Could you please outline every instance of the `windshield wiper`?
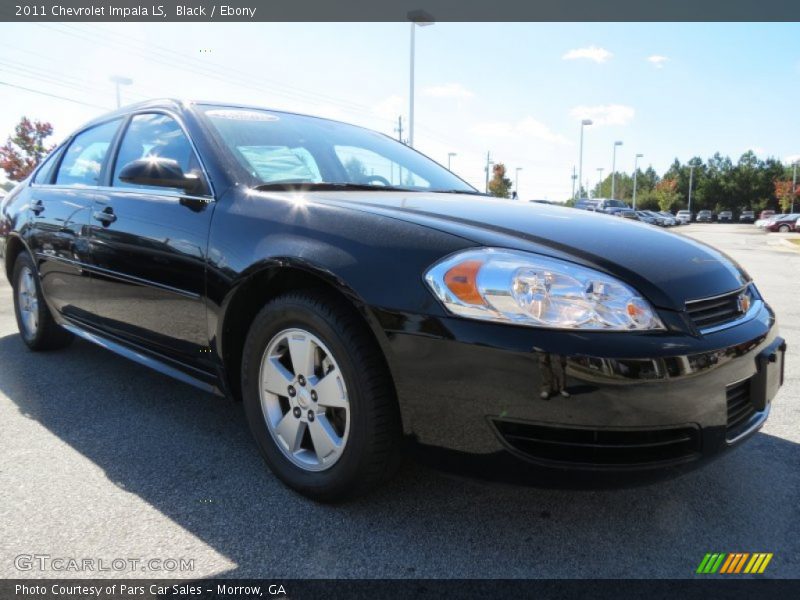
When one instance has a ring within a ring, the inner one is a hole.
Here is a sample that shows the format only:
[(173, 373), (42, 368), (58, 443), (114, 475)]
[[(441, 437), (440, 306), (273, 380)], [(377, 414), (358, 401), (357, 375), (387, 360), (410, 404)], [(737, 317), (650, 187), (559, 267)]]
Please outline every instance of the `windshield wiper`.
[(421, 190), (407, 188), (390, 186), (350, 183), (319, 182), (321, 183), (290, 181), (275, 181), (258, 185), (251, 188), (257, 191), (272, 191), (276, 190), (285, 191), (388, 191), (417, 192)]

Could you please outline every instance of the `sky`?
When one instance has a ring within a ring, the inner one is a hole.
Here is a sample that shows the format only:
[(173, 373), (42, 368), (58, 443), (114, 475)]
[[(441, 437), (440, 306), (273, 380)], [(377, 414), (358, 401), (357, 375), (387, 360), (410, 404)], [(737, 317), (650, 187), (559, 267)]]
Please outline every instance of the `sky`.
[[(438, 23), (416, 30), (415, 148), (446, 166), (452, 151), (452, 170), (480, 190), (484, 189), (486, 156), (505, 164), (523, 199), (565, 200), (571, 195), (573, 169), (578, 167), (581, 118), (594, 120), (584, 131), (583, 181), (594, 187), (601, 169), (610, 174), (614, 141), (623, 141), (616, 154), (616, 170), (632, 172), (636, 153), (644, 154), (638, 165), (664, 172), (675, 158), (708, 157), (718, 151), (735, 159), (750, 149), (760, 157), (800, 158), (800, 112), (797, 108), (800, 86), (800, 24)], [(158, 24), (136, 23), (1, 23), (0, 32), (0, 137), (4, 141), (22, 115), (51, 122), (57, 142), (84, 122), (117, 106), (111, 75), (130, 77), (134, 83), (121, 89), (123, 104), (155, 97), (168, 97), (239, 102), (335, 118), (396, 136), (397, 118), (402, 115), (407, 134), (410, 31), (409, 23), (256, 23)]]

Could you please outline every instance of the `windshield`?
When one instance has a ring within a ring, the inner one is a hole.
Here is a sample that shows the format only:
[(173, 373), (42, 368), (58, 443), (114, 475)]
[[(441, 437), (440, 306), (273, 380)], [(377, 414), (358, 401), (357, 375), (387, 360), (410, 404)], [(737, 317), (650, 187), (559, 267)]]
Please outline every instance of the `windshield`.
[(606, 206), (614, 207), (627, 208), (627, 204), (622, 201), (618, 200), (606, 200), (605, 203)]
[(207, 106), (201, 109), (235, 160), (251, 175), (253, 185), (260, 188), (279, 188), (296, 185), (325, 189), (372, 190), (384, 189), (476, 193), (475, 189), (443, 167), (405, 145), (377, 132), (350, 125), (318, 118), (265, 110)]

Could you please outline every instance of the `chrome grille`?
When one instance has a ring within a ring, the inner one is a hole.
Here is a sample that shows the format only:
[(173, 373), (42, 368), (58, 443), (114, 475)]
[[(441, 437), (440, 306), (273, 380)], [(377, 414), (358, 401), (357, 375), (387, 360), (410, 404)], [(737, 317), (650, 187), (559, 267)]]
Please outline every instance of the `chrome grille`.
[(749, 308), (756, 301), (751, 288), (749, 287), (719, 296), (686, 302), (686, 310), (691, 320), (698, 329), (702, 330), (721, 325), (734, 321), (742, 317), (744, 313), (740, 298), (744, 295)]

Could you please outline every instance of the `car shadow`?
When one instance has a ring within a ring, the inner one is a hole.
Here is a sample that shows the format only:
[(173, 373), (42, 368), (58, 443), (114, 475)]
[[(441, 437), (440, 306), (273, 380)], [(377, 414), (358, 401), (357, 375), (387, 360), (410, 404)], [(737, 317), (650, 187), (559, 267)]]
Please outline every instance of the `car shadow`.
[(691, 577), (706, 552), (774, 552), (768, 576), (800, 577), (798, 530), (800, 519), (800, 445), (762, 432), (737, 450), (703, 468), (677, 478), (634, 488), (572, 490), (499, 484), (449, 475), (410, 459), (393, 482), (365, 498), (339, 505), (318, 505), (287, 490), (266, 469), (250, 437), (241, 406), (198, 391), (80, 340), (65, 351), (29, 354), (16, 334), (0, 338), (0, 389), (26, 417), (33, 419), (103, 470), (112, 483), (137, 496), (238, 566), (222, 575), (229, 577), (560, 577)]

